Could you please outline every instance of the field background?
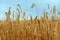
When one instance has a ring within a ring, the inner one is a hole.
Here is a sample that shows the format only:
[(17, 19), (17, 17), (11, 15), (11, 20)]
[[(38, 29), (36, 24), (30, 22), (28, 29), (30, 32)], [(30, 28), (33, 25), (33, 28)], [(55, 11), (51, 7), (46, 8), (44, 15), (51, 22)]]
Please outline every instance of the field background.
[[(23, 7), (26, 8), (28, 9), (26, 9), (25, 10), (21, 7), (23, 6), (17, 3), (19, 2), (15, 3), (17, 4), (15, 9), (13, 9), (15, 4), (14, 4), (11, 2), (13, 5), (10, 7), (9, 3), (7, 8), (6, 6), (7, 10), (8, 11), (6, 11), (1, 12), (0, 19), (0, 40), (60, 40), (60, 10), (59, 9), (60, 7), (56, 7), (59, 5), (54, 5), (53, 4), (53, 3), (52, 0), (50, 1), (50, 0), (46, 2), (48, 2), (50, 3), (47, 3), (47, 6), (42, 6), (46, 3), (43, 2), (43, 4), (40, 6), (41, 5), (38, 6), (36, 5), (40, 3), (37, 3), (37, 1), (33, 2), (32, 5), (31, 4), (28, 8), (27, 6), (28, 5), (30, 5), (26, 3), (26, 7), (25, 4)], [(58, 3), (57, 2), (57, 0), (56, 1), (54, 0), (54, 4)], [(39, 6), (41, 7), (41, 9), (39, 9)], [(4, 9), (5, 10), (3, 7), (3, 5), (2, 7), (3, 9), (2, 10)], [(53, 7), (51, 6), (53, 5)], [(4, 12), (4, 14), (2, 13)], [(23, 2), (24, 4), (24, 1)], [(29, 14), (30, 13), (32, 14)]]

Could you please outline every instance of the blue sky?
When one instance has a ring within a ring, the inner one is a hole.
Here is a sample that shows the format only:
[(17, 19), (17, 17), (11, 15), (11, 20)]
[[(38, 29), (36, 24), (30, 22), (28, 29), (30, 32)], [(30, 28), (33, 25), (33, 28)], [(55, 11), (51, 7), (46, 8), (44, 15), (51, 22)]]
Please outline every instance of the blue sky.
[[(60, 1), (60, 0), (0, 0), (0, 20), (5, 20), (6, 16), (5, 18), (5, 13), (8, 9), (10, 6), (12, 11), (15, 10), (16, 10), (17, 6), (17, 4), (20, 4), (22, 8), (22, 10), (26, 12), (26, 16), (32, 15), (34, 17), (38, 15), (39, 12), (39, 16), (42, 16), (43, 15), (43, 11), (44, 9), (49, 12), (49, 10), (47, 4), (48, 2), (50, 5), (51, 10), (55, 4), (58, 11), (59, 10), (60, 12), (60, 3), (59, 5)], [(32, 9), (31, 7), (32, 3), (35, 3), (37, 5)], [(51, 14), (48, 15), (51, 16)], [(12, 18), (12, 15), (11, 16)]]

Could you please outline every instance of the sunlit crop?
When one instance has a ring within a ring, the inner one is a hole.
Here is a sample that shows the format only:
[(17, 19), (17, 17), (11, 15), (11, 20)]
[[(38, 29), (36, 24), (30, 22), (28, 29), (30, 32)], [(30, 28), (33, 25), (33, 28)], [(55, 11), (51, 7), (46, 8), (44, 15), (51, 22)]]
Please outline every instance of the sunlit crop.
[[(11, 11), (9, 7), (9, 9), (6, 13), (5, 11), (6, 16), (6, 20), (4, 21), (0, 21), (0, 40), (60, 40), (60, 18), (59, 20), (56, 16), (56, 6), (52, 7), (54, 8), (50, 10), (51, 15), (53, 13), (54, 14), (49, 20), (48, 16), (48, 12), (47, 12), (44, 10), (43, 12), (44, 16), (40, 18), (39, 19), (37, 15), (35, 18), (32, 18), (31, 14), (30, 16), (30, 20), (27, 20), (25, 16), (26, 16), (25, 12), (24, 11), (22, 19), (25, 19), (23, 21), (21, 20), (20, 19), (22, 13), (22, 9), (21, 9), (20, 5), (19, 4), (16, 6), (20, 7), (20, 8), (16, 8), (18, 9), (16, 10), (18, 14), (16, 18), (16, 20), (13, 20), (11, 18), (10, 19)], [(15, 11), (13, 11), (13, 18), (14, 19), (14, 16)], [(48, 5), (48, 9), (50, 9), (49, 4)], [(33, 8), (35, 4), (33, 4), (32, 8)], [(60, 14), (59, 10), (58, 13), (59, 14)]]

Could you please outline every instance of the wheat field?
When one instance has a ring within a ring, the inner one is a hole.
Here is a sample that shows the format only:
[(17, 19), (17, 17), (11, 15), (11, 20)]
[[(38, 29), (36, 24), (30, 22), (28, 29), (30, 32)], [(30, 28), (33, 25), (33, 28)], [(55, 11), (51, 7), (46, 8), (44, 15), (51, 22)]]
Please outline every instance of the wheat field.
[[(11, 21), (10, 15), (11, 11), (9, 7), (9, 9), (6, 13), (6, 20), (4, 21), (1, 20), (0, 23), (0, 40), (60, 40), (60, 18), (59, 20), (56, 16), (56, 9), (54, 5), (53, 10), (54, 17), (53, 15), (49, 20), (48, 17), (48, 12), (44, 11), (44, 16), (38, 19), (37, 15), (33, 20), (32, 16), (30, 16), (30, 20), (26, 20), (25, 16), (25, 12), (23, 15), (23, 19), (25, 20), (21, 21), (19, 20), (20, 16), (20, 14), (21, 10), (17, 9), (18, 13), (18, 14), (16, 18), (16, 20)], [(14, 11), (13, 13), (13, 19), (14, 17)], [(49, 11), (52, 12), (52, 10)], [(58, 14), (60, 14), (59, 11)], [(18, 6), (20, 7), (19, 4)], [(49, 7), (49, 6), (48, 5), (48, 7)]]

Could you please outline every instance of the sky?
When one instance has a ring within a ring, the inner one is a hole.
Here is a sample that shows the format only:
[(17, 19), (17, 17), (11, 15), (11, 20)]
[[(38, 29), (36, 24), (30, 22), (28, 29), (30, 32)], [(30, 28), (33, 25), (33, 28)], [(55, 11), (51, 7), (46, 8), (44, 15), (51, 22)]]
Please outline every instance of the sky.
[[(43, 10), (47, 10), (45, 11), (49, 12), (49, 10), (47, 5), (49, 2), (51, 10), (55, 4), (58, 11), (59, 10), (60, 12), (60, 3), (59, 5), (60, 1), (60, 0), (0, 0), (0, 20), (5, 20), (6, 19), (5, 12), (7, 12), (7, 11), (10, 6), (12, 11), (15, 10), (16, 10), (17, 6), (17, 4), (20, 4), (22, 8), (22, 11), (25, 12), (26, 12), (26, 17), (27, 15), (29, 19), (29, 15), (32, 15), (32, 17), (39, 16), (37, 15), (42, 16), (43, 14)], [(34, 8), (31, 8), (31, 6), (34, 2), (36, 5)], [(49, 16), (53, 15), (51, 14), (47, 15)], [(10, 13), (12, 14), (12, 12)], [(12, 19), (12, 15), (11, 16)], [(15, 14), (16, 14), (16, 13), (15, 12)], [(39, 14), (38, 15), (38, 13), (39, 13)]]

